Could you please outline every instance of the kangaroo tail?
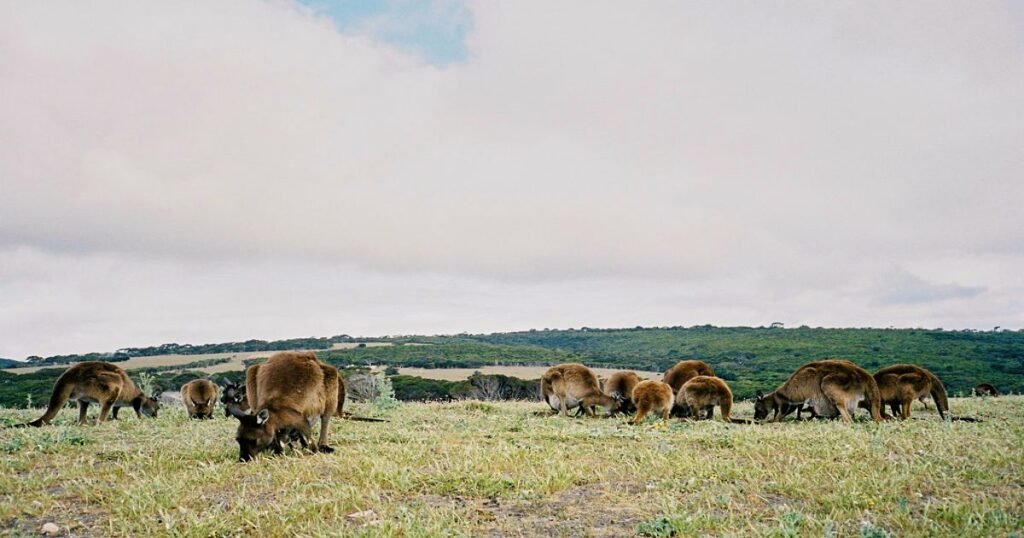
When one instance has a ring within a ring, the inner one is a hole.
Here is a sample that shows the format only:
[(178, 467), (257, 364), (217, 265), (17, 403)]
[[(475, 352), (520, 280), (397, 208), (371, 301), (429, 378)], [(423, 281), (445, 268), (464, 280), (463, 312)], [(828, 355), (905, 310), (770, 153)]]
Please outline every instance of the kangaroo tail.
[(948, 398), (946, 390), (942, 382), (936, 376), (932, 375), (932, 384), (930, 392), (940, 416), (944, 419), (949, 411), (948, 402)]
[(74, 388), (74, 384), (63, 379), (63, 375), (55, 384), (49, 402), (48, 407), (43, 416), (36, 420), (23, 424), (19, 424), (14, 427), (24, 427), (28, 426), (35, 427), (40, 427), (49, 423), (59, 412), (69, 398)]
[(384, 422), (390, 422), (390, 421), (383, 419), (364, 417), (353, 415), (346, 412), (341, 415), (341, 418), (352, 421), (369, 422), (379, 423)]

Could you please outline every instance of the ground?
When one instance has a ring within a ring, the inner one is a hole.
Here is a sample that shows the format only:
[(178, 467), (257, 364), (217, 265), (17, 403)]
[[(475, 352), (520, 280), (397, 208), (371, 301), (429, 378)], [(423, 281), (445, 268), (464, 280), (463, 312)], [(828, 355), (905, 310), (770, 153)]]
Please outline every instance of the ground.
[[(240, 536), (296, 534), (306, 536), (600, 536), (741, 535), (818, 536), (1006, 536), (1024, 530), (1024, 397), (952, 399), (954, 414), (982, 418), (983, 423), (945, 422), (915, 403), (913, 420), (882, 423), (813, 421), (758, 425), (673, 421), (666, 425), (653, 420), (635, 428), (620, 418), (566, 418), (548, 415), (541, 402), (499, 403), (404, 404), (381, 415), (388, 423), (332, 421), (333, 454), (297, 453), (238, 464), (233, 418), (189, 422), (182, 409), (163, 409), (158, 419), (137, 420), (130, 412), (119, 421), (85, 428), (72, 424), (78, 413), (68, 407), (49, 428), (0, 430), (0, 535), (38, 535), (46, 522), (57, 524), (64, 536)], [(0, 410), (0, 425), (36, 418), (41, 410)], [(750, 417), (751, 404), (739, 404), (737, 414)]]

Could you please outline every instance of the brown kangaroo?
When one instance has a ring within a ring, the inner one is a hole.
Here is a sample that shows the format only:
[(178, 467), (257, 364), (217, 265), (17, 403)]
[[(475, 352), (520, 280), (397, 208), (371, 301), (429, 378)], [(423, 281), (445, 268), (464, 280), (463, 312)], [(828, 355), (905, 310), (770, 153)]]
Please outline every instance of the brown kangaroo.
[(977, 396), (986, 396), (995, 397), (1000, 396), (1001, 393), (991, 384), (987, 383), (983, 383), (978, 385), (974, 388), (974, 394)]
[(618, 401), (620, 411), (628, 413), (636, 410), (632, 397), (633, 390), (637, 384), (641, 382), (641, 378), (634, 372), (630, 371), (623, 371), (612, 374), (603, 385), (603, 392)]
[(663, 421), (667, 421), (673, 406), (674, 399), (671, 387), (666, 383), (654, 380), (646, 380), (638, 383), (632, 393), (632, 399), (638, 411), (632, 423), (636, 425), (640, 424), (648, 413), (659, 413)]
[(145, 395), (128, 376), (122, 368), (110, 363), (95, 361), (87, 361), (75, 364), (62, 373), (55, 383), (48, 407), (43, 416), (36, 420), (18, 426), (28, 426), (39, 427), (49, 423), (69, 399), (77, 400), (79, 408), (79, 423), (84, 425), (89, 403), (99, 403), (100, 409), (97, 424), (107, 420), (112, 408), (130, 406), (134, 409), (138, 417), (147, 416), (156, 417), (159, 409), (159, 402)]
[(697, 420), (702, 420), (701, 411), (707, 411), (703, 419), (712, 419), (714, 406), (719, 405), (723, 421), (733, 422), (730, 415), (733, 402), (733, 395), (726, 382), (719, 378), (711, 376), (697, 376), (686, 382), (677, 393), (675, 401), (676, 406), (692, 414)]
[(665, 372), (662, 381), (670, 385), (673, 393), (677, 393), (684, 383), (699, 375), (710, 376), (715, 376), (715, 372), (713, 368), (703, 361), (697, 360), (684, 360), (679, 362)]
[(606, 395), (601, 391), (596, 377), (593, 372), (582, 364), (574, 363), (566, 363), (549, 368), (541, 378), (541, 396), (553, 410), (568, 417), (568, 410), (580, 406), (589, 416), (594, 416), (593, 406), (599, 405), (608, 409), (610, 414), (618, 410), (618, 401)]
[(762, 407), (774, 410), (773, 422), (782, 421), (784, 405), (810, 400), (813, 405), (816, 413), (823, 415), (834, 415), (836, 410), (845, 422), (851, 422), (853, 413), (862, 400), (867, 400), (872, 419), (876, 421), (882, 421), (880, 391), (874, 378), (866, 371), (847, 360), (832, 359), (808, 363), (801, 367), (782, 385), (776, 390), (760, 399)]
[(328, 444), (329, 420), (338, 412), (339, 381), (340, 377), (336, 368), (320, 362), (313, 352), (281, 352), (273, 355), (266, 362), (249, 367), (246, 372), (246, 392), (254, 414), (246, 414), (232, 406), (229, 411), (240, 421), (236, 436), (240, 451), (239, 461), (250, 461), (260, 452), (271, 448), (276, 454), (282, 452), (286, 443), (296, 438), (305, 449), (311, 446), (311, 426), (320, 420), (320, 433), (317, 445), (312, 450), (323, 452), (334, 452)]
[[(929, 371), (916, 365), (906, 364), (897, 364), (880, 369), (873, 376), (879, 388), (883, 415), (885, 405), (889, 405), (894, 415), (904, 419), (911, 418), (911, 404), (916, 399), (921, 399), (930, 394), (940, 415), (944, 420), (948, 409), (948, 399), (946, 391), (941, 381)], [(865, 406), (863, 400), (860, 406)]]
[(180, 391), (183, 403), (190, 418), (199, 419), (212, 419), (217, 396), (218, 388), (212, 381), (205, 379), (197, 379), (188, 382), (181, 387)]

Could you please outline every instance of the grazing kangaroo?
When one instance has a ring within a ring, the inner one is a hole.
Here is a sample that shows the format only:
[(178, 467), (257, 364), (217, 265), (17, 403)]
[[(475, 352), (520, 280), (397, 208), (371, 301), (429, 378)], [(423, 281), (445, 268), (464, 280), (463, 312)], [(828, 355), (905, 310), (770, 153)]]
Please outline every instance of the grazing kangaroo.
[(246, 392), (255, 414), (247, 414), (232, 406), (228, 409), (239, 421), (236, 439), (239, 445), (239, 461), (250, 461), (260, 452), (271, 448), (276, 454), (282, 452), (286, 443), (296, 438), (305, 449), (311, 446), (311, 426), (320, 420), (320, 435), (314, 450), (322, 452), (334, 452), (328, 444), (329, 420), (338, 412), (339, 381), (340, 377), (336, 368), (320, 362), (312, 352), (281, 352), (273, 355), (266, 362), (249, 367), (246, 372)]
[(974, 394), (977, 396), (985, 396), (996, 397), (1001, 395), (1000, 391), (999, 391), (991, 384), (987, 383), (983, 383), (978, 385), (974, 389)]
[(633, 390), (632, 399), (637, 409), (637, 414), (632, 422), (635, 426), (640, 424), (648, 413), (659, 413), (663, 421), (667, 421), (673, 406), (674, 399), (671, 387), (666, 383), (654, 380), (646, 380), (638, 383)]
[[(821, 415), (834, 415), (836, 411), (847, 422), (852, 422), (852, 414), (863, 400), (867, 400), (872, 419), (876, 421), (882, 421), (880, 392), (874, 377), (866, 371), (847, 360), (833, 359), (808, 363), (798, 369), (786, 382), (773, 392), (759, 399), (763, 409), (767, 408), (775, 411), (773, 422), (782, 421), (784, 405), (810, 400), (816, 412)], [(762, 416), (768, 415), (766, 410)]]
[(698, 420), (702, 420), (701, 411), (707, 411), (703, 419), (712, 419), (714, 406), (719, 406), (723, 420), (727, 422), (733, 421), (730, 415), (733, 402), (733, 395), (726, 382), (718, 377), (708, 376), (697, 376), (686, 382), (676, 394), (675, 406), (683, 409), (685, 413), (691, 413)]
[(50, 423), (69, 399), (77, 400), (79, 408), (79, 424), (85, 425), (87, 409), (90, 403), (99, 403), (100, 409), (97, 424), (107, 420), (112, 408), (131, 405), (140, 419), (143, 415), (156, 417), (159, 409), (159, 402), (144, 394), (128, 376), (122, 368), (110, 363), (95, 361), (78, 362), (61, 374), (55, 383), (48, 407), (43, 416), (36, 420), (17, 426), (21, 427), (28, 426), (39, 427)]
[(713, 368), (703, 361), (697, 360), (684, 360), (679, 362), (665, 372), (662, 381), (668, 384), (671, 388), (673, 393), (677, 393), (684, 383), (699, 375), (710, 376), (715, 376), (715, 372)]
[(188, 382), (181, 387), (180, 391), (183, 403), (190, 418), (199, 419), (212, 419), (217, 396), (218, 388), (212, 381), (205, 379), (197, 379)]
[(617, 400), (619, 404), (619, 410), (626, 413), (632, 412), (636, 410), (635, 404), (632, 399), (632, 392), (636, 385), (641, 382), (641, 378), (634, 372), (630, 371), (625, 371), (612, 374), (603, 385), (603, 390), (605, 394)]
[(766, 394), (758, 390), (756, 397), (754, 418), (757, 420), (764, 420), (773, 410), (777, 414), (781, 412), (783, 418), (791, 414), (795, 411), (797, 420), (801, 420), (801, 414), (806, 410), (812, 419), (819, 416), (811, 405), (808, 405), (806, 401), (800, 402), (786, 403), (782, 404), (781, 409), (775, 408), (773, 402), (774, 392)]
[[(873, 376), (879, 388), (883, 415), (885, 405), (889, 405), (894, 415), (904, 419), (911, 418), (911, 404), (916, 399), (921, 399), (930, 394), (941, 417), (945, 419), (948, 409), (948, 399), (946, 391), (941, 381), (929, 371), (916, 365), (906, 364), (897, 364), (880, 369)], [(865, 406), (865, 402), (861, 401), (861, 407)]]
[(618, 410), (618, 400), (608, 396), (601, 391), (596, 377), (593, 372), (582, 364), (574, 363), (566, 363), (549, 368), (541, 378), (541, 396), (553, 410), (568, 417), (568, 410), (580, 406), (589, 416), (594, 416), (593, 406), (599, 405), (608, 409), (610, 414)]
[(249, 406), (244, 384), (243, 386), (232, 381), (226, 381), (222, 393), (221, 400), (225, 408), (225, 416), (232, 416), (231, 406), (244, 413), (249, 411)]

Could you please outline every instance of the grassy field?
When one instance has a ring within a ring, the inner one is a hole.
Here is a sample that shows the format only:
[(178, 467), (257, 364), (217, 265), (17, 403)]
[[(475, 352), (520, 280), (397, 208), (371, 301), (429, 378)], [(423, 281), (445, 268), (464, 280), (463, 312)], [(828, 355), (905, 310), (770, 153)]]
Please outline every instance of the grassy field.
[[(57, 524), (65, 536), (239, 536), (295, 534), (307, 536), (596, 536), (745, 535), (810, 536), (1008, 536), (1024, 529), (1024, 397), (1014, 397), (952, 400), (953, 413), (983, 418), (983, 423), (944, 422), (915, 403), (914, 419), (904, 422), (846, 424), (823, 421), (759, 425), (737, 425), (715, 422), (627, 425), (622, 418), (571, 419), (542, 415), (546, 407), (540, 402), (498, 403), (405, 404), (383, 413), (389, 424), (333, 421), (333, 454), (294, 454), (242, 464), (236, 462), (235, 420), (189, 421), (180, 409), (164, 409), (156, 420), (127, 419), (88, 428), (72, 425), (77, 413), (66, 408), (52, 427), (0, 430), (0, 535), (37, 535), (46, 522)], [(36, 418), (40, 411), (0, 409), (0, 424)], [(752, 415), (750, 403), (738, 405), (739, 416)]]

